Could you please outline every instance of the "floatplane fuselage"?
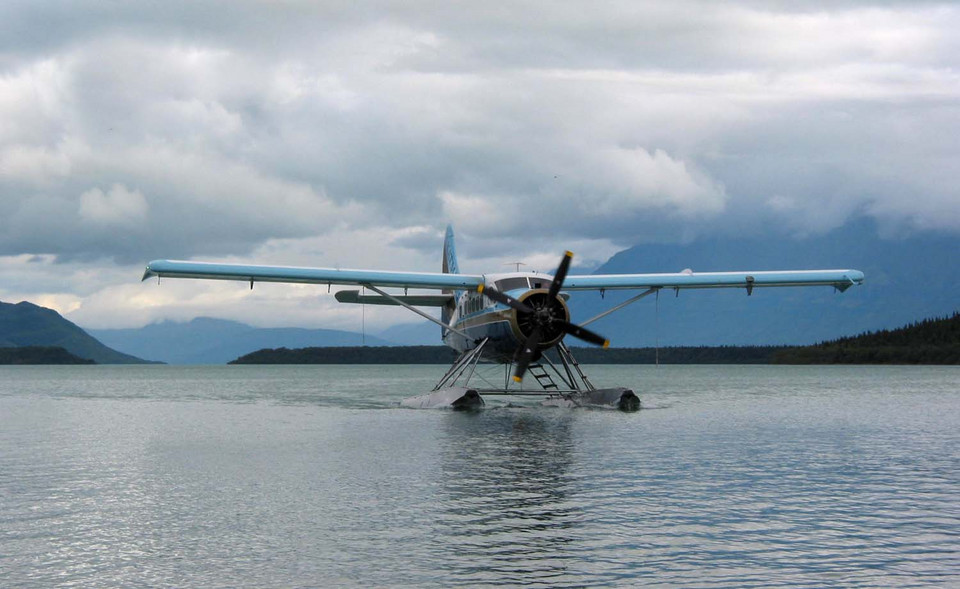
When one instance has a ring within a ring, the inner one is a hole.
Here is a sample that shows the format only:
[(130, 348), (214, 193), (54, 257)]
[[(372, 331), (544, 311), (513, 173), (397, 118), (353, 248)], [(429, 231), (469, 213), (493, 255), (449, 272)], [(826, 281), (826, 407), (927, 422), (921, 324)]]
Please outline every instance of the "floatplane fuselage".
[[(547, 404), (574, 406), (603, 406), (631, 410), (641, 406), (633, 390), (623, 387), (599, 389), (592, 384), (563, 341), (568, 334), (592, 344), (608, 347), (609, 341), (584, 326), (663, 289), (741, 288), (751, 295), (755, 288), (797, 286), (830, 286), (841, 292), (864, 281), (863, 273), (856, 270), (815, 270), (719, 272), (695, 273), (690, 270), (661, 274), (567, 275), (573, 254), (565, 252), (555, 273), (517, 272), (489, 274), (462, 274), (459, 270), (452, 228), (447, 228), (443, 246), (442, 273), (244, 265), (158, 260), (149, 263), (142, 278), (156, 277), (233, 280), (248, 282), (279, 282), (361, 286), (362, 290), (340, 290), (335, 295), (338, 302), (402, 306), (441, 326), (442, 341), (460, 355), (432, 392), (403, 400), (402, 404), (413, 407), (473, 407), (483, 405), (482, 394), (545, 394)], [(570, 322), (569, 290), (632, 290), (635, 295), (579, 325)], [(514, 377), (505, 379), (502, 387), (474, 388), (469, 384), (480, 361), (504, 364)], [(528, 372), (534, 375), (539, 387), (536, 391), (522, 389), (522, 379)], [(422, 310), (426, 307), (440, 308), (440, 319)], [(408, 294), (408, 289), (434, 290), (435, 294)], [(543, 354), (555, 348), (554, 360)]]
[[(512, 361), (518, 348), (532, 333), (533, 323), (518, 310), (493, 300), (479, 291), (465, 291), (450, 312), (450, 324), (460, 331), (444, 330), (443, 339), (445, 344), (462, 353), (475, 348), (480, 341), (487, 339), (489, 344), (485, 351), (484, 357), (491, 360), (506, 362)], [(484, 282), (505, 295), (537, 309), (549, 306), (550, 315), (569, 323), (570, 311), (566, 302), (569, 297), (567, 293), (560, 293), (560, 297), (550, 298), (548, 289), (554, 276), (546, 274), (523, 272), (521, 273), (491, 274), (484, 275)], [(557, 327), (545, 333), (539, 345), (540, 349), (549, 349), (558, 343), (567, 334)]]

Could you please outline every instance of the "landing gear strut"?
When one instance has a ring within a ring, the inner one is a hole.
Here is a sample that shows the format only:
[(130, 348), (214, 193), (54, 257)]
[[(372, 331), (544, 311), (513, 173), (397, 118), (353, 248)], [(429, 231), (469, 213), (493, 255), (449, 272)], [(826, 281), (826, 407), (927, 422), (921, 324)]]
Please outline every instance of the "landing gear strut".
[[(530, 396), (546, 397), (541, 404), (548, 406), (574, 407), (612, 408), (624, 411), (635, 411), (641, 408), (641, 401), (631, 389), (620, 387), (598, 389), (591, 382), (567, 346), (561, 340), (555, 348), (558, 362), (553, 361), (546, 353), (525, 368), (537, 380), (538, 390), (529, 390), (509, 377), (513, 364), (505, 364), (505, 375), (503, 385), (498, 387), (476, 374), (477, 364), (481, 361), (484, 347), (489, 340), (484, 339), (476, 347), (461, 354), (429, 394), (404, 399), (401, 403), (403, 407), (473, 409), (483, 407), (485, 403), (481, 395)], [(470, 380), (482, 380), (485, 386), (471, 386)]]

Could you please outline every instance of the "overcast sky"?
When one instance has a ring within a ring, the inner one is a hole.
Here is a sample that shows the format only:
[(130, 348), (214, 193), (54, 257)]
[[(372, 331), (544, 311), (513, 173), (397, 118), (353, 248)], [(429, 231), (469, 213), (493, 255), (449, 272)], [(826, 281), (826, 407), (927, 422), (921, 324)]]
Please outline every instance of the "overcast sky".
[[(359, 329), (360, 309), (339, 307), (320, 287), (300, 286), (174, 281), (139, 283), (142, 267), (153, 258), (438, 271), (443, 227), (455, 224), (463, 271), (499, 271), (504, 261), (523, 260), (536, 269), (551, 270), (564, 249), (572, 249), (586, 268), (635, 243), (687, 241), (702, 236), (749, 231), (807, 235), (828, 231), (857, 216), (873, 217), (889, 234), (960, 230), (960, 12), (955, 2), (835, 1), (508, 2), (379, 2), (285, 1), (163, 2), (4, 0), (0, 5), (0, 300), (50, 305), (84, 327), (125, 327), (202, 315), (232, 318), (263, 326), (291, 325)], [(397, 309), (366, 309), (368, 329), (416, 319)]]

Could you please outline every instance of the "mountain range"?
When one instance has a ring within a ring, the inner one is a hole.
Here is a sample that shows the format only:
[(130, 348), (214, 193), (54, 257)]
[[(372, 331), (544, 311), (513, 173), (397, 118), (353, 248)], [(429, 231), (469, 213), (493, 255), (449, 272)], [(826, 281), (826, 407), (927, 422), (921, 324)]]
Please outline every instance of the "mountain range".
[[(952, 315), (958, 308), (960, 235), (920, 233), (900, 238), (882, 238), (871, 222), (859, 221), (818, 237), (774, 239), (747, 235), (736, 238), (702, 240), (680, 245), (646, 244), (620, 251), (594, 272), (598, 273), (675, 272), (688, 268), (695, 271), (851, 268), (865, 271), (866, 283), (838, 294), (829, 288), (756, 288), (750, 297), (743, 288), (674, 292), (665, 290), (657, 297), (651, 296), (589, 326), (622, 347), (749, 345), (805, 345), (868, 331), (888, 329), (921, 319)], [(183, 323), (168, 321), (131, 329), (82, 329), (51, 310), (24, 301), (18, 304), (0, 303), (0, 346), (61, 346), (73, 354), (102, 363), (137, 363), (143, 358), (177, 364), (222, 364), (259, 349), (370, 345), (439, 345), (439, 327), (426, 321), (396, 325), (375, 335), (327, 329), (257, 328), (227, 319), (199, 318)], [(572, 292), (571, 305), (574, 322), (582, 322), (634, 295), (636, 292)]]
[[(641, 244), (619, 252), (593, 272), (599, 274), (677, 272), (688, 268), (697, 271), (828, 269), (857, 269), (866, 273), (865, 284), (839, 293), (828, 287), (755, 289), (750, 297), (744, 289), (716, 289), (660, 292), (659, 297), (649, 296), (589, 326), (610, 339), (614, 347), (753, 345), (806, 345), (868, 331), (894, 328), (921, 319), (949, 315), (960, 309), (960, 263), (960, 236), (933, 232), (917, 233), (904, 237), (882, 237), (874, 222), (862, 219), (820, 236), (802, 238), (746, 236), (700, 240), (685, 244)], [(574, 322), (584, 321), (635, 295), (638, 291), (571, 292), (570, 306)], [(439, 327), (423, 321), (395, 326), (380, 336), (407, 345), (436, 345), (439, 341)]]
[(89, 329), (89, 333), (107, 345), (141, 357), (173, 364), (224, 364), (241, 356), (260, 349), (286, 347), (290, 348), (348, 346), (356, 346), (362, 343), (373, 346), (396, 345), (378, 337), (340, 330), (291, 328), (258, 328), (234, 321), (202, 317), (186, 322), (165, 321), (134, 329)]
[(53, 310), (24, 301), (16, 304), (0, 302), (0, 347), (58, 346), (78, 357), (94, 361), (100, 364), (130, 364), (145, 363), (140, 358), (111, 349)]
[[(950, 315), (960, 307), (957, 291), (960, 286), (960, 236), (927, 232), (900, 238), (881, 238), (873, 223), (863, 220), (822, 235), (803, 239), (774, 239), (747, 235), (737, 238), (703, 240), (681, 245), (639, 245), (620, 252), (597, 269), (595, 273), (677, 272), (688, 268), (697, 271), (804, 269), (857, 269), (865, 272), (866, 282), (841, 294), (828, 287), (755, 289), (750, 297), (743, 288), (679, 292), (662, 291), (658, 298), (650, 296), (590, 325), (620, 347), (725, 345), (804, 345), (873, 330), (892, 328), (921, 319)], [(634, 294), (619, 292), (596, 293), (577, 292), (570, 298), (574, 322), (584, 321)]]

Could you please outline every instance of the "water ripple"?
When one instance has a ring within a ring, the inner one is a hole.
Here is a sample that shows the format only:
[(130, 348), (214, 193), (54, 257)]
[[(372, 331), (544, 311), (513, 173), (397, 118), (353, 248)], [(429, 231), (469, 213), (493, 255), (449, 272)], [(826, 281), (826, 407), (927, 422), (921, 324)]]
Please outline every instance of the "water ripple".
[[(0, 371), (0, 566), (4, 587), (202, 586), (207, 587), (448, 586), (935, 587), (960, 585), (960, 416), (955, 371), (845, 368), (831, 371), (743, 367), (675, 368), (673, 373), (644, 372), (649, 402), (665, 409), (634, 414), (511, 406), (468, 414), (396, 409), (397, 397), (429, 386), (432, 369), (400, 366), (385, 377), (374, 367), (247, 370), (156, 367), (145, 369)], [(638, 368), (620, 367), (598, 375), (627, 384)]]

